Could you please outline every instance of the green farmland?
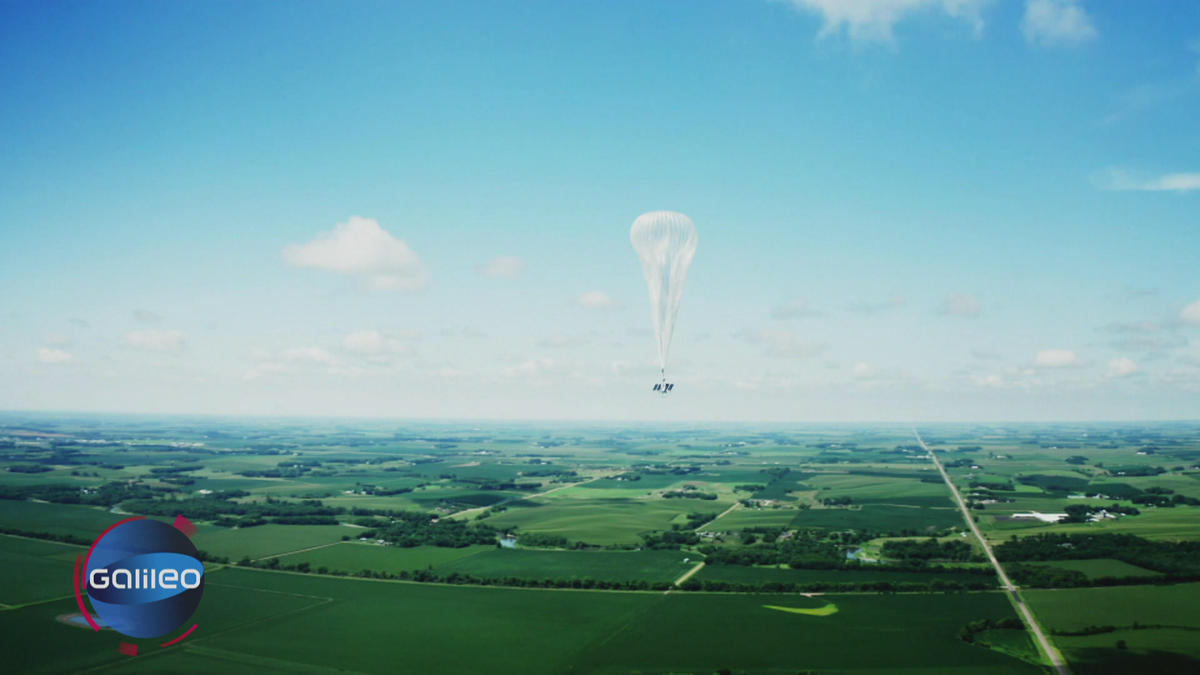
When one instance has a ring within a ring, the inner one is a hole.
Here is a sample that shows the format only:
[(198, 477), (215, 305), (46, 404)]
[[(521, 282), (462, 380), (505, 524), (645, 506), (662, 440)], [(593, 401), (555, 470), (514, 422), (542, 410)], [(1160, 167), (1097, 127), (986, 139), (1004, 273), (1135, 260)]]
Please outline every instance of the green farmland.
[[(405, 426), (365, 422), (353, 428), (225, 422), (220, 429), (148, 420), (113, 429), (78, 420), (46, 426), (53, 437), (19, 435), (0, 466), (0, 559), (0, 629), (17, 642), (39, 645), (12, 657), (14, 673), (388, 673), (393, 672), (633, 675), (943, 673), (947, 675), (1047, 673), (1047, 659), (1023, 624), (928, 456), (909, 430), (851, 426), (822, 430), (743, 427), (629, 431), (592, 428)], [(1022, 586), (1019, 593), (1076, 675), (1128, 672), (1196, 672), (1200, 571), (1200, 480), (1183, 455), (1200, 449), (1200, 429), (945, 426), (922, 430), (990, 543)], [(205, 596), (194, 618), (197, 632), (175, 647), (142, 639), (137, 659), (116, 653), (117, 635), (70, 626), (58, 619), (77, 613), (70, 577), (77, 553), (109, 525), (135, 514), (171, 521), (182, 514), (198, 526), (193, 543), (209, 556)], [(1031, 511), (1075, 514), (1074, 522), (1016, 521), (1011, 515)], [(1152, 437), (1162, 453), (1138, 455)], [(500, 545), (509, 533), (517, 537), (516, 549)]]

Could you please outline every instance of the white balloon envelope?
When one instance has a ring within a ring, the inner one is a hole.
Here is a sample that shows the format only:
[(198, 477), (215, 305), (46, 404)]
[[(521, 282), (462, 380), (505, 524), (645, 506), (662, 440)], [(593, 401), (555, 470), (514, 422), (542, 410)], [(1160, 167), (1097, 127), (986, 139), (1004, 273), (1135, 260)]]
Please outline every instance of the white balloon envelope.
[(697, 246), (698, 238), (694, 223), (684, 214), (668, 211), (657, 211), (641, 215), (633, 223), (630, 235), (633, 246), (639, 256), (648, 287), (653, 321), (658, 347), (660, 367), (663, 379), (662, 384), (656, 385), (655, 390), (665, 394), (675, 386), (667, 383), (665, 373), (669, 349), (687, 275)]

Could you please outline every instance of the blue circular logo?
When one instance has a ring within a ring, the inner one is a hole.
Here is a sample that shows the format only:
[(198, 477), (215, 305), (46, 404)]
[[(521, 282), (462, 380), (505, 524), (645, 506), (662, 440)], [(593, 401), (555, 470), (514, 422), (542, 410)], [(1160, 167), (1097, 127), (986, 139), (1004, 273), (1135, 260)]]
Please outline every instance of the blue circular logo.
[(120, 523), (96, 541), (84, 567), (84, 585), (94, 610), (113, 630), (134, 638), (153, 638), (168, 634), (183, 625), (196, 609), (204, 590), (204, 568), (190, 539), (177, 528), (157, 520), (139, 519)]

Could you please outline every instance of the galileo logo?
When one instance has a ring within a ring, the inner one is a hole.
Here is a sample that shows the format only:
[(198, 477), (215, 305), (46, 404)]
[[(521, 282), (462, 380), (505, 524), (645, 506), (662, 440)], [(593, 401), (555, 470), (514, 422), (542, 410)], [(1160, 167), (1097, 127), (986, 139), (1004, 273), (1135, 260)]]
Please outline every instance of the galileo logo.
[(197, 608), (204, 590), (204, 567), (197, 557), (197, 551), (186, 533), (195, 529), (181, 516), (174, 526), (159, 521), (140, 518), (130, 519), (116, 524), (97, 539), (82, 564), (82, 575), (77, 562), (76, 591), (80, 608), (93, 628), (99, 628), (87, 612), (79, 592), (81, 584), (96, 615), (112, 629), (132, 638), (157, 638), (181, 628)]

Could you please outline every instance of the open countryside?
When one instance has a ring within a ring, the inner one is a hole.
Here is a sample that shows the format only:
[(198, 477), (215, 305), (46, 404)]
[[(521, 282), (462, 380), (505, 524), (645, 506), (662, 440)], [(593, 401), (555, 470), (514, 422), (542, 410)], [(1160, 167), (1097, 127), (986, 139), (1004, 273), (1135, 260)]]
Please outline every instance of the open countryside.
[[(1055, 425), (808, 428), (723, 426), (674, 431), (648, 427), (495, 428), (365, 423), (351, 431), (297, 423), (285, 429), (243, 421), (168, 422), (153, 418), (129, 419), (118, 429), (92, 422), (8, 416), (0, 432), (5, 468), (0, 474), (0, 626), (12, 636), (37, 635), (73, 648), (26, 651), (17, 655), (20, 672), (322, 672), (391, 673), (395, 644), (402, 644), (409, 669), (442, 673), (884, 673), (899, 668), (941, 673), (1119, 672), (1186, 672), (1200, 664), (1193, 609), (1200, 595), (1200, 427), (1182, 425), (1080, 426)], [(107, 526), (133, 514), (168, 520), (182, 514), (198, 525), (193, 540), (206, 558), (208, 589), (189, 640), (126, 660), (115, 651), (116, 634), (92, 634), (58, 619), (76, 612), (68, 581), (76, 554)], [(947, 481), (1015, 588), (1007, 593)], [(1017, 598), (1030, 610), (1046, 644), (1031, 630)], [(1025, 514), (1062, 514), (1053, 521)]]

